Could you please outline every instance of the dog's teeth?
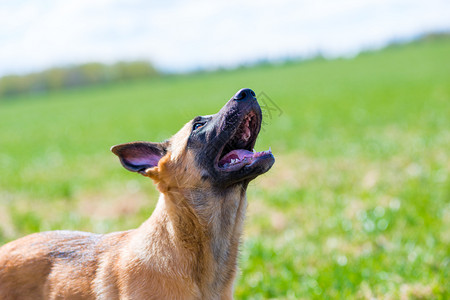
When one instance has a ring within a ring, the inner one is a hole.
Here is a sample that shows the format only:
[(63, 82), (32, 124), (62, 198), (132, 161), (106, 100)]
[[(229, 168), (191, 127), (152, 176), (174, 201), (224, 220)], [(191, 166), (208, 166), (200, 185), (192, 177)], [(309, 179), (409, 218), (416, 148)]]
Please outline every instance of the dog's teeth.
[(237, 157), (236, 159), (231, 159), (230, 165), (231, 164), (235, 164), (239, 162), (240, 161)]
[(251, 150), (254, 152), (252, 153), (256, 153), (256, 150), (255, 149)]

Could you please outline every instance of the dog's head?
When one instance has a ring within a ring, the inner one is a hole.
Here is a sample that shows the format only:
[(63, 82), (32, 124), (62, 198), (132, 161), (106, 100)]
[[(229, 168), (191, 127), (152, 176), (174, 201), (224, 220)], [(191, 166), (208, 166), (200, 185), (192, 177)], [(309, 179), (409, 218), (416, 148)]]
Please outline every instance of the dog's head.
[(255, 97), (255, 93), (249, 89), (240, 89), (217, 114), (206, 116), (199, 116), (190, 121), (177, 133), (170, 139), (162, 143), (140, 142), (135, 142), (113, 146), (110, 150), (119, 157), (122, 164), (128, 170), (140, 173), (153, 179), (157, 182), (159, 188), (165, 190), (173, 188), (194, 188), (199, 189), (206, 186), (225, 187), (238, 184), (246, 184), (251, 180), (268, 171), (274, 163), (274, 157), (270, 150), (256, 153), (253, 149), (261, 127), (262, 117), (261, 109)]

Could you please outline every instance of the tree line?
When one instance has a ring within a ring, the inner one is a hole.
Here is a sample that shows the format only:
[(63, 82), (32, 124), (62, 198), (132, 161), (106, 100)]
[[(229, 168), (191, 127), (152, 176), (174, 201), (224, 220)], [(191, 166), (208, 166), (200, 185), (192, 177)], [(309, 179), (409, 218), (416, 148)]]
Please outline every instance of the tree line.
[(120, 81), (141, 78), (156, 77), (161, 74), (156, 70), (152, 64), (146, 61), (134, 61), (130, 62), (120, 62), (110, 65), (96, 62), (67, 67), (57, 67), (38, 72), (22, 75), (8, 75), (0, 78), (0, 98), (8, 98), (23, 94), (38, 93), (76, 87)]

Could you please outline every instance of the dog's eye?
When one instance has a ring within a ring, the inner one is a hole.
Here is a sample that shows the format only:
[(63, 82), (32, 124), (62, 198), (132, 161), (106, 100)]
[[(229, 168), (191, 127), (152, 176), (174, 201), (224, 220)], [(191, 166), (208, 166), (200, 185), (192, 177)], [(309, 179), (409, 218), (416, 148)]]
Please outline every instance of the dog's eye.
[(193, 124), (193, 130), (196, 130), (200, 128), (206, 124), (203, 122), (197, 122)]

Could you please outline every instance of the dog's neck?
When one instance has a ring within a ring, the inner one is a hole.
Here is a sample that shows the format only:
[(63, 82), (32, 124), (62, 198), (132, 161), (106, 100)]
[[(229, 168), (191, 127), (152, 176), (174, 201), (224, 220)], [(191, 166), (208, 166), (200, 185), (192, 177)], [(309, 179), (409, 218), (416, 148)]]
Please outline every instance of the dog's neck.
[[(246, 199), (246, 186), (238, 185), (215, 194), (199, 190), (176, 190), (167, 192), (161, 195), (156, 208), (149, 222), (166, 228), (161, 231), (168, 233), (168, 242), (177, 244), (178, 253), (177, 257), (184, 261), (179, 263), (186, 266), (186, 270), (198, 285), (202, 293), (212, 293), (202, 295), (207, 298), (216, 298), (223, 288), (232, 284), (236, 273), (237, 264), (238, 248), (243, 227), (243, 223), (247, 204)], [(165, 220), (162, 222), (150, 222), (153, 220)]]

